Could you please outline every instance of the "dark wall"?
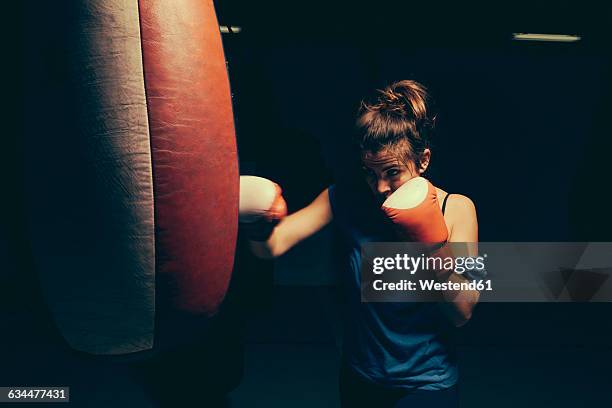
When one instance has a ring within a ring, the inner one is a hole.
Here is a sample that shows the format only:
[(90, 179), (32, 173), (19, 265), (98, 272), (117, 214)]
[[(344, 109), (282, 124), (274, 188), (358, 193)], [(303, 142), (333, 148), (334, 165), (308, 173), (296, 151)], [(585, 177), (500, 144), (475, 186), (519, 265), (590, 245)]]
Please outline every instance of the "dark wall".
[(258, 169), (281, 182), (289, 195), (298, 187), (308, 198), (329, 181), (328, 175), (341, 171), (358, 102), (367, 91), (399, 79), (412, 78), (425, 83), (433, 93), (439, 106), (438, 128), (429, 176), (435, 184), (448, 191), (466, 194), (475, 201), (479, 215), (481, 241), (545, 241), (604, 240), (612, 235), (609, 221), (595, 222), (591, 219), (593, 206), (605, 204), (608, 171), (602, 168), (602, 146), (608, 143), (609, 131), (604, 112), (608, 90), (606, 71), (609, 67), (608, 57), (594, 53), (576, 53), (574, 47), (550, 49), (544, 43), (539, 49), (517, 44), (506, 49), (415, 48), (387, 47), (378, 49), (316, 44), (277, 47), (249, 42), (248, 51), (243, 50), (237, 37), (226, 46), (235, 96), (241, 160), (257, 163)]
[[(236, 109), (242, 174), (257, 174), (274, 179), (283, 187), (291, 210), (300, 209), (343, 173), (350, 160), (348, 144), (358, 103), (365, 93), (395, 80), (411, 78), (425, 83), (434, 95), (440, 112), (429, 178), (446, 191), (467, 194), (477, 204), (480, 241), (611, 241), (612, 222), (606, 211), (610, 196), (608, 156), (610, 129), (606, 116), (610, 105), (610, 56), (606, 50), (588, 43), (566, 44), (530, 44), (507, 41), (493, 44), (421, 43), (368, 41), (362, 44), (345, 35), (309, 39), (302, 34), (275, 37), (256, 33), (250, 37), (246, 26), (242, 34), (224, 36)], [(610, 345), (609, 304), (480, 304), (471, 323), (460, 332), (460, 341), (466, 344), (487, 345)], [(330, 283), (335, 273), (329, 255), (329, 231), (293, 250), (276, 263), (276, 284), (309, 285)], [(313, 265), (313, 258), (325, 266)]]

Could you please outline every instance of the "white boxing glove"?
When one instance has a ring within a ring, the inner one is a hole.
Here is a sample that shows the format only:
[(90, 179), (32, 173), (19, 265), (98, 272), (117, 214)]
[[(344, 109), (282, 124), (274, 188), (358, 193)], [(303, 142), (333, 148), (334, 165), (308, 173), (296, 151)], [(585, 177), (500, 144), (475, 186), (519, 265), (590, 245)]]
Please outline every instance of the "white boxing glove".
[(265, 178), (254, 176), (240, 176), (239, 219), (241, 231), (244, 231), (248, 238), (254, 241), (265, 241), (269, 238), (278, 222), (287, 215), (287, 208), (286, 203), (282, 195), (282, 189), (275, 183)]

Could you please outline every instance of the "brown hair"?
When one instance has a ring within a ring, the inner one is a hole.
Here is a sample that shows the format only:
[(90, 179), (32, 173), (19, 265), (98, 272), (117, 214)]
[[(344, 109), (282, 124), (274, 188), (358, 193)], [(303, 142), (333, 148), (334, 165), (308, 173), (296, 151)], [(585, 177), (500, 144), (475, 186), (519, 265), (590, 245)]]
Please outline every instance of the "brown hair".
[[(358, 138), (357, 142), (362, 152), (367, 151), (375, 153), (385, 149), (397, 152), (405, 162), (412, 161), (419, 167), (420, 157), (424, 150), (430, 147), (430, 139), (432, 135), (436, 116), (430, 111), (432, 102), (426, 88), (420, 83), (410, 80), (401, 80), (379, 90), (371, 101), (362, 101), (356, 125), (358, 129)], [(403, 149), (406, 141), (409, 149)]]

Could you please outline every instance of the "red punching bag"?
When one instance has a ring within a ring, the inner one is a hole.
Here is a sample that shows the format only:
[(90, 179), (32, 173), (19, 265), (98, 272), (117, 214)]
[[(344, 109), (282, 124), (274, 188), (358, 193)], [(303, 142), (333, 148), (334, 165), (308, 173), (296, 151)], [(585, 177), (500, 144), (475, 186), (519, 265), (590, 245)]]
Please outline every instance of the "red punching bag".
[(227, 290), (232, 271), (237, 232), (239, 178), (230, 89), (219, 29), (212, 1), (192, 0), (82, 0), (63, 5), (63, 29), (53, 40), (62, 69), (49, 73), (53, 97), (47, 97), (48, 109), (54, 112), (44, 126), (45, 132), (30, 132), (27, 139), (28, 185), (32, 247), (42, 289), (60, 333), (74, 349), (94, 354), (115, 355), (150, 350), (164, 340), (182, 342), (217, 312)]

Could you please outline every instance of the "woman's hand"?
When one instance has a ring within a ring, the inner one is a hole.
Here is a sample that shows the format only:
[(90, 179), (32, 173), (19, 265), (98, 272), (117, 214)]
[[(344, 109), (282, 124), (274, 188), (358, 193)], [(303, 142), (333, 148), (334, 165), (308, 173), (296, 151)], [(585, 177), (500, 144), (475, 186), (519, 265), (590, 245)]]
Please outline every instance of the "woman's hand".
[(254, 254), (261, 258), (275, 258), (282, 255), (298, 243), (319, 231), (333, 219), (332, 213), (329, 201), (328, 189), (324, 190), (313, 202), (306, 207), (288, 216), (285, 202), (282, 197), (280, 187), (271, 181), (263, 178), (250, 176), (241, 176), (240, 207), (240, 227), (250, 241), (250, 246)]
[(381, 209), (395, 226), (399, 236), (408, 241), (436, 244), (440, 244), (446, 242), (448, 238), (448, 230), (437, 199), (436, 189), (429, 181), (422, 177), (416, 177), (406, 182), (389, 196), (382, 205)]
[[(477, 256), (477, 227), (475, 207), (470, 199), (464, 196), (456, 195), (457, 200), (447, 207), (452, 224), (452, 235), (449, 237), (447, 225), (438, 203), (435, 187), (421, 176), (410, 180), (404, 184), (388, 197), (381, 207), (383, 211), (395, 226), (399, 236), (408, 241), (424, 243), (429, 247), (428, 257), (453, 258), (459, 256)], [(456, 326), (460, 326), (466, 323), (471, 317), (472, 311), (480, 297), (478, 291), (446, 291), (443, 295), (444, 301), (441, 305), (443, 311)], [(431, 271), (438, 282), (467, 282), (466, 278), (456, 273), (451, 268)], [(467, 254), (454, 254), (447, 242), (459, 242), (466, 243)]]
[(287, 208), (286, 203), (282, 195), (282, 190), (276, 183), (264, 178), (253, 176), (240, 176), (240, 183), (239, 216), (240, 227), (250, 241), (264, 242), (268, 240), (277, 224), (287, 215)]

